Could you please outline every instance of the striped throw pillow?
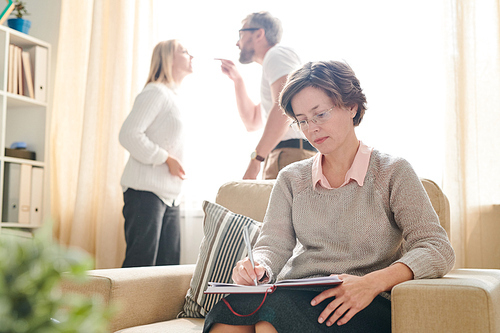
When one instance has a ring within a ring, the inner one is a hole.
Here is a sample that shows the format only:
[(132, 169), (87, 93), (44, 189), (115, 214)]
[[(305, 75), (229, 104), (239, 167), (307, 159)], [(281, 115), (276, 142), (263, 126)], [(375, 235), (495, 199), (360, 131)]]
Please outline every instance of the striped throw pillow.
[(203, 228), (205, 233), (201, 243), (195, 270), (190, 284), (190, 288), (187, 293), (183, 311), (177, 316), (180, 318), (190, 317), (199, 318), (204, 317), (211, 309), (224, 295), (216, 294), (211, 294), (207, 295), (203, 293), (206, 289), (209, 282), (216, 282), (231, 283), (232, 270), (236, 262), (248, 256), (243, 237), (243, 228), (249, 225), (249, 233), (252, 245), (254, 244), (258, 236), (261, 223), (242, 215), (236, 214), (217, 204), (204, 201), (203, 208), (205, 215)]

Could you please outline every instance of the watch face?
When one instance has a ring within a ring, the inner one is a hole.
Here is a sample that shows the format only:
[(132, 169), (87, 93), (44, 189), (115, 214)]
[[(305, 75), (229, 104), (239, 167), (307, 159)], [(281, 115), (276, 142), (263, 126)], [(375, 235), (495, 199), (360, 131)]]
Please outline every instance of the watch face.
[(254, 159), (261, 162), (265, 160), (265, 158), (259, 155), (258, 155), (256, 151), (254, 151), (253, 153), (252, 151), (251, 158), (252, 159)]

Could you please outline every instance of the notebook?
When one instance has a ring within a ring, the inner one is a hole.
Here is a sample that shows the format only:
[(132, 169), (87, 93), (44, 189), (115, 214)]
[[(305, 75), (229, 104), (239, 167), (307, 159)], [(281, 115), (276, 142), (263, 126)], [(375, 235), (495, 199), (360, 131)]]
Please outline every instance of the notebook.
[(342, 279), (341, 281), (336, 274), (331, 276), (318, 277), (302, 279), (293, 279), (281, 280), (273, 284), (262, 284), (255, 286), (242, 285), (226, 283), (209, 282), (207, 288), (204, 293), (207, 294), (223, 294), (246, 293), (272, 293), (277, 287), (294, 287), (317, 286), (337, 285), (342, 283)]

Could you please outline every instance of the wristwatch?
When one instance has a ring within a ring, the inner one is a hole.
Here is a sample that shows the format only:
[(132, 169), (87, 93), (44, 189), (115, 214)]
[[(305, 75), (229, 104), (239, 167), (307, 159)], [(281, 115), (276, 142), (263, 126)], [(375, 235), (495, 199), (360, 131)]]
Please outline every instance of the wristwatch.
[(257, 154), (257, 151), (253, 151), (255, 152), (252, 152), (251, 157), (251, 159), (254, 159), (258, 161), (262, 162), (266, 159), (265, 158)]

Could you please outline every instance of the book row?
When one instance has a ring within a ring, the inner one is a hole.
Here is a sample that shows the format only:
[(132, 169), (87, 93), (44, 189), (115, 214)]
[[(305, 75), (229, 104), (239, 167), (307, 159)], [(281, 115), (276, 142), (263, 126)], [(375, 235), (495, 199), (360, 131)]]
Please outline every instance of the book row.
[(40, 46), (33, 46), (25, 49), (13, 44), (9, 44), (8, 75), (7, 92), (26, 96), (42, 102), (46, 102), (46, 86), (47, 54), (47, 49)]

